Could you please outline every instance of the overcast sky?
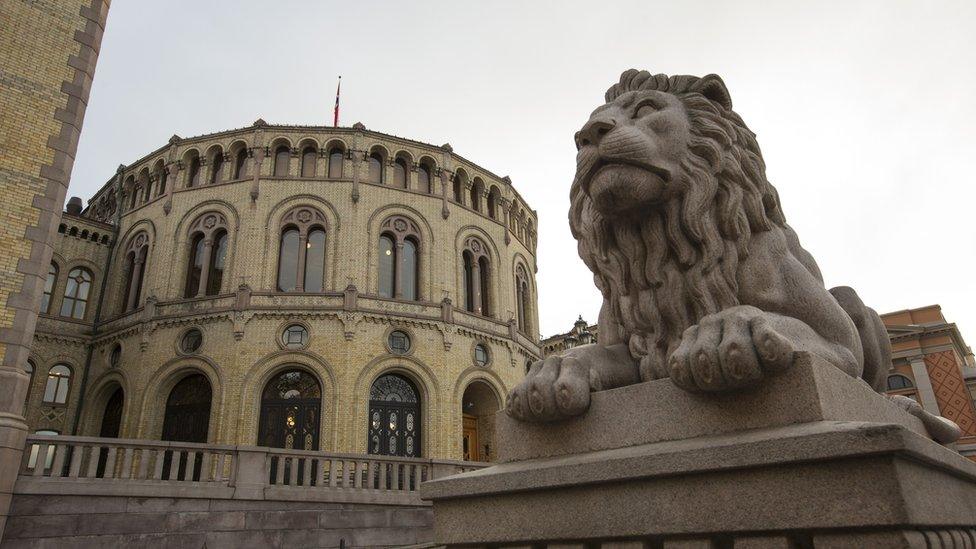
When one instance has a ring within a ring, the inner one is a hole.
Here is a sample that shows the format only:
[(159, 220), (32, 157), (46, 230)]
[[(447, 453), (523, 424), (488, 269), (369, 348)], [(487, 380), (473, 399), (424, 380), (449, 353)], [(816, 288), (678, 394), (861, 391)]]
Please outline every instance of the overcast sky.
[(630, 67), (671, 74), (720, 74), (730, 88), (735, 109), (758, 136), (771, 182), (778, 188), (787, 218), (818, 262), (828, 285), (853, 285), (867, 304), (883, 312), (938, 303), (976, 346), (976, 225), (973, 221), (976, 149), (976, 1), (664, 2), (639, 1), (481, 2), (173, 1), (118, 0), (111, 9), (69, 193), (87, 198), (123, 164), (163, 145), (172, 134), (190, 136), (249, 125), (260, 116), (270, 123), (330, 124), (337, 75), (343, 75), (341, 126), (361, 121), (369, 128), (435, 144), (449, 143), (460, 154), (501, 175), (508, 175), (539, 216), (538, 282), (543, 336), (567, 330), (578, 315), (595, 322), (600, 299), (567, 227), (568, 193), (575, 166), (573, 135), (621, 72)]

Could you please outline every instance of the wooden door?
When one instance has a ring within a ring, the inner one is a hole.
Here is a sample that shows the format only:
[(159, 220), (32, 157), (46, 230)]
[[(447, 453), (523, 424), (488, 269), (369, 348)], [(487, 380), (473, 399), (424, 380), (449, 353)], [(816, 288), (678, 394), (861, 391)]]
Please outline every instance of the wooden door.
[(478, 440), (478, 418), (467, 414), (463, 414), (462, 421), (462, 451), (463, 459), (467, 461), (480, 461), (479, 445)]

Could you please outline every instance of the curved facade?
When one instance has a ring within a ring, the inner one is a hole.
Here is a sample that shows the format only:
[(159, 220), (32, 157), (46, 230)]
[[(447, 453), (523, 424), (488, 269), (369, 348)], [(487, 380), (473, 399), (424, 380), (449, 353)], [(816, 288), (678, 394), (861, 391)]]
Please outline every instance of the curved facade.
[(270, 126), (259, 120), (252, 127), (185, 139), (173, 137), (167, 145), (124, 167), (91, 199), (84, 213), (75, 205), (63, 217), (31, 357), (33, 372), (26, 409), (31, 430), (121, 437), (264, 445), (354, 453), (381, 453), (455, 459), (492, 459), (490, 415), (500, 408), (505, 394), (523, 375), (526, 362), (540, 357), (535, 277), (536, 217), (510, 182), (453, 153), (449, 145), (439, 147), (367, 130), (358, 124), (352, 128)]

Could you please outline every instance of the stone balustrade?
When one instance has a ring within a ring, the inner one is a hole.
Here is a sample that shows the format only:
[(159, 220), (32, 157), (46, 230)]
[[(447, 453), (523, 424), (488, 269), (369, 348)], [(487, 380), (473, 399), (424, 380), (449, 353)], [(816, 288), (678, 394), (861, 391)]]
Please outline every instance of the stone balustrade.
[(425, 481), (486, 467), (485, 463), (369, 455), (342, 454), (245, 446), (51, 435), (30, 435), (15, 489), (17, 494), (47, 494), (264, 500), (288, 500), (397, 505), (427, 505), (419, 496), (419, 485)]

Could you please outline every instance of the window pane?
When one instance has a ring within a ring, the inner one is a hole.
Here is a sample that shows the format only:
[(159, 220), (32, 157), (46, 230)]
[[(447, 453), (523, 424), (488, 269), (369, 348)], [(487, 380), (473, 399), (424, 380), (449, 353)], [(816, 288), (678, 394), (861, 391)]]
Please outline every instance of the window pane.
[(54, 402), (54, 397), (56, 392), (57, 382), (57, 378), (49, 376), (45, 389), (43, 400), (45, 402)]
[(53, 261), (49, 268), (42, 299), (41, 307), (40, 311), (44, 313), (48, 312), (50, 305), (50, 303), (57, 277), (57, 268)]
[(211, 172), (210, 183), (212, 184), (219, 183), (221, 180), (223, 164), (223, 153), (217, 153), (214, 157), (211, 167)]
[(372, 154), (369, 159), (369, 183), (380, 184), (382, 181), (382, 164), (381, 160), (377, 154)]
[(335, 150), (330, 154), (329, 165), (329, 178), (341, 178), (342, 176), (343, 153), (339, 150)]
[(57, 392), (55, 402), (61, 404), (65, 403), (67, 398), (68, 384), (68, 380), (65, 378), (59, 378), (57, 384)]
[(315, 177), (316, 155), (316, 151), (312, 148), (308, 148), (303, 152), (302, 161), (302, 177)]
[(430, 183), (430, 176), (428, 171), (426, 167), (420, 166), (418, 169), (418, 186), (419, 190), (430, 193), (432, 191)]
[(195, 297), (198, 291), (202, 269), (204, 238), (202, 234), (196, 234), (191, 242), (190, 255), (187, 271), (187, 280), (184, 295), (187, 297)]
[(486, 316), (490, 316), (489, 304), (490, 268), (487, 260), (484, 256), (479, 259), (480, 272), (481, 314)]
[(308, 292), (319, 292), (323, 291), (324, 266), (325, 250), (325, 231), (318, 229), (313, 229), (309, 234), (307, 242), (305, 274), (304, 275), (304, 289)]
[(379, 294), (383, 297), (393, 297), (394, 293), (394, 245), (393, 240), (386, 236), (381, 236), (379, 243)]
[(290, 157), (290, 153), (287, 147), (281, 146), (276, 150), (275, 159), (274, 175), (279, 177), (288, 175), (288, 165)]
[(228, 237), (226, 232), (220, 232), (214, 241), (211, 256), (211, 262), (209, 268), (206, 293), (208, 295), (217, 295), (221, 288), (227, 250), (227, 245)]
[(195, 157), (190, 161), (189, 180), (189, 187), (197, 186), (200, 182), (200, 165), (199, 158)]
[(241, 149), (237, 154), (235, 164), (235, 170), (234, 179), (241, 179), (247, 175), (247, 153), (246, 149)]
[(475, 311), (474, 302), (472, 278), (472, 257), (469, 252), (464, 252), (463, 256), (464, 280), (464, 295), (465, 309), (469, 311)]
[(282, 234), (281, 241), (281, 246), (279, 258), (278, 285), (279, 290), (284, 291), (294, 291), (297, 283), (299, 232), (297, 229), (288, 229)]
[(403, 299), (410, 300), (417, 300), (417, 251), (416, 246), (412, 240), (409, 239), (404, 242), (403, 252), (403, 256), (401, 264), (402, 271), (401, 276), (401, 291)]
[(405, 163), (402, 159), (398, 159), (394, 165), (394, 186), (401, 188), (406, 188), (406, 181), (407, 183), (406, 174), (407, 174), (406, 169)]

